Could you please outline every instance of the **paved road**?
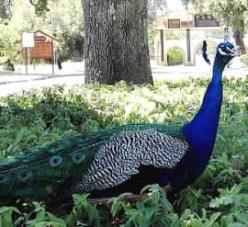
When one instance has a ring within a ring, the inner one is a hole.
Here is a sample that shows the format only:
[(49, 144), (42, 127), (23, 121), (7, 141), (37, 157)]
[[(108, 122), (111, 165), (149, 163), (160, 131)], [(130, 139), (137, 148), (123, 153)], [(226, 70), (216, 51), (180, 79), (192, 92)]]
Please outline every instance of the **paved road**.
[(44, 87), (47, 87), (55, 85), (61, 85), (66, 84), (67, 86), (71, 86), (84, 83), (84, 77), (82, 76), (69, 76), (65, 77), (58, 77), (46, 79), (32, 80), (20, 82), (13, 82), (4, 84), (0, 84), (0, 96), (6, 96), (13, 93), (20, 93), (24, 90), (30, 90), (36, 88), (36, 89)]
[[(14, 93), (18, 93), (24, 90), (29, 90), (35, 88), (39, 88), (52, 86), (56, 84), (61, 85), (66, 84), (67, 86), (71, 86), (84, 83), (83, 69), (79, 67), (79, 63), (75, 64), (70, 63), (64, 67), (68, 69), (56, 75), (49, 74), (45, 69), (43, 74), (39, 72), (39, 75), (30, 75), (26, 76), (19, 73), (10, 73), (0, 72), (0, 96), (5, 96)], [(172, 66), (168, 67), (158, 66), (152, 63), (152, 71), (154, 79), (163, 80), (168, 80), (170, 81), (190, 78), (209, 77), (210, 79), (212, 68), (204, 64), (196, 67), (186, 66)], [(239, 65), (234, 63), (231, 67), (226, 69), (224, 75), (230, 77), (246, 77), (248, 74), (248, 67), (242, 67)]]
[(55, 75), (52, 74), (52, 70), (51, 66), (47, 65), (40, 65), (35, 68), (33, 66), (29, 66), (29, 75), (25, 75), (25, 66), (21, 65), (15, 65), (16, 73), (7, 72), (3, 72), (0, 67), (0, 96), (6, 96), (10, 94), (16, 93), (20, 93), (24, 90), (38, 89), (40, 88), (47, 87), (55, 85), (64, 85), (71, 86), (84, 83), (83, 68), (83, 64), (79, 62), (70, 62), (63, 64), (63, 71), (59, 71), (55, 65)]

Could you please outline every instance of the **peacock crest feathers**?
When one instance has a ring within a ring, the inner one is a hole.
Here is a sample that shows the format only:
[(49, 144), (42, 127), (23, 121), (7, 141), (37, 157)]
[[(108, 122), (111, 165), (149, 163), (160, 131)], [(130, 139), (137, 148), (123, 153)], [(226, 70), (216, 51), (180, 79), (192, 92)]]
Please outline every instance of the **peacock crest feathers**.
[(204, 60), (209, 64), (211, 64), (211, 63), (208, 57), (207, 50), (207, 44), (206, 40), (203, 41), (202, 50), (202, 55)]

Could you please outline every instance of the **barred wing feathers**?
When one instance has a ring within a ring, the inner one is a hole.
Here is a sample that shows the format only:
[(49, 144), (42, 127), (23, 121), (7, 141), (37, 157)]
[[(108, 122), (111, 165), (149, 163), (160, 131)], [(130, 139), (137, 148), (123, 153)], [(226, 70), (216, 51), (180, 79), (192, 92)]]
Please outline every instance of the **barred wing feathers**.
[(139, 173), (139, 168), (141, 165), (152, 166), (159, 168), (173, 168), (182, 158), (189, 149), (189, 146), (187, 142), (169, 135), (153, 130), (143, 130), (145, 131), (126, 132), (122, 133), (100, 147), (100, 149), (96, 154), (92, 163), (87, 173), (83, 175), (82, 181), (73, 188), (74, 192), (84, 192), (96, 190), (104, 190), (118, 185), (130, 179), (132, 175)]

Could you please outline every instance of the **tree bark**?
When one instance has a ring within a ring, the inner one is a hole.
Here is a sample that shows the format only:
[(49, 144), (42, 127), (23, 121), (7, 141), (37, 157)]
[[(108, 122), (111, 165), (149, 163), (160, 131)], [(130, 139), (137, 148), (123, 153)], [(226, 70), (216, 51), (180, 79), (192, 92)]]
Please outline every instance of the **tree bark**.
[(245, 22), (243, 18), (242, 19), (238, 19), (238, 17), (233, 23), (233, 33), (234, 31), (233, 35), (236, 45), (239, 46), (241, 53), (244, 54), (246, 53), (246, 48), (244, 42), (245, 26)]
[(9, 18), (10, 16), (10, 12), (11, 0), (2, 0), (2, 2), (0, 4), (0, 18)]
[(234, 30), (234, 36), (233, 34), (235, 41), (236, 45), (239, 46), (241, 53), (242, 54), (246, 54), (246, 50), (244, 42), (244, 31), (237, 29)]
[(85, 79), (86, 83), (96, 83), (113, 84), (122, 80), (136, 84), (153, 83), (151, 72), (148, 46), (147, 23), (147, 0), (106, 0), (102, 1), (96, 0), (82, 0), (84, 10), (85, 48)]

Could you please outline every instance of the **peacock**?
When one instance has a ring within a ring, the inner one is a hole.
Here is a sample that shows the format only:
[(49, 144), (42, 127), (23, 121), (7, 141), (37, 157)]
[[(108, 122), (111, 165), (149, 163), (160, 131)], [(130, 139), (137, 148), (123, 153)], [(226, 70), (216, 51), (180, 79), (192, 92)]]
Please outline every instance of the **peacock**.
[[(222, 74), (225, 67), (238, 53), (232, 44), (227, 41), (218, 45), (214, 62), (212, 79), (208, 86), (200, 109), (191, 121), (183, 125), (147, 124), (142, 123), (119, 126), (73, 137), (66, 140), (61, 140), (45, 146), (32, 148), (21, 155), (3, 160), (0, 164), (0, 202), (5, 203), (22, 198), (41, 200), (58, 196), (70, 196), (75, 193), (89, 193), (94, 197), (113, 195), (123, 192), (139, 189), (149, 184), (158, 184), (169, 193), (174, 193), (179, 191), (196, 180), (207, 166), (212, 153), (216, 137), (222, 101)], [(207, 62), (210, 62), (206, 54), (206, 44), (204, 41), (203, 50), (203, 56)]]

